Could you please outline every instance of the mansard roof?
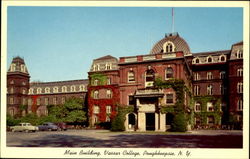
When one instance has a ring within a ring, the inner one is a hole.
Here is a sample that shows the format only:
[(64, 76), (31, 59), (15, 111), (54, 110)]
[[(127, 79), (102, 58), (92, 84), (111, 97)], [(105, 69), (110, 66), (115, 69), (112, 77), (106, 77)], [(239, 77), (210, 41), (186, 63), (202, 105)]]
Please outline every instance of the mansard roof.
[(96, 59), (94, 59), (94, 61), (99, 60), (97, 61), (102, 60), (115, 59), (117, 60), (118, 59), (110, 55), (107, 55)]
[(203, 52), (195, 53), (191, 54), (195, 57), (198, 56), (202, 56), (217, 55), (226, 54), (230, 54), (231, 50), (219, 50), (221, 51), (217, 51)]
[(181, 37), (180, 37), (178, 33), (171, 33), (166, 35), (164, 35), (166, 36), (155, 44), (150, 52), (150, 54), (153, 54), (162, 53), (164, 48), (163, 47), (164, 44), (168, 42), (172, 42), (174, 44), (175, 48), (175, 52), (183, 51), (184, 55), (189, 55), (191, 52), (189, 46), (185, 40)]
[(84, 79), (82, 80), (71, 80), (63, 81), (47, 82), (32, 82), (30, 83), (31, 87), (34, 86), (55, 86), (70, 85), (77, 85), (82, 84), (87, 85), (88, 83), (88, 79)]

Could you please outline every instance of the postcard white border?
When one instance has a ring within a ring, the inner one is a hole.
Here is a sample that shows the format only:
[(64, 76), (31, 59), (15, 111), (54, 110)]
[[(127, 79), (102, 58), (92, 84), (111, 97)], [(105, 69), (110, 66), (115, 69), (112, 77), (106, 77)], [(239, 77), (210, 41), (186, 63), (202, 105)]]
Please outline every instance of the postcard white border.
[[(230, 1), (226, 2), (218, 1), (179, 1), (2, 1), (2, 25), (1, 32), (2, 30), (1, 59), (1, 152), (1, 157), (7, 158), (131, 158), (131, 156), (97, 156), (99, 157), (91, 156), (67, 156), (63, 155), (67, 148), (21, 148), (6, 147), (6, 88), (6, 81), (7, 59), (7, 7), (10, 6), (85, 6), (108, 7), (242, 7), (244, 12), (243, 20), (244, 24), (244, 35), (243, 39), (244, 43), (244, 110), (243, 130), (244, 128), (243, 141), (243, 149), (222, 149), (178, 148), (158, 148), (154, 150), (160, 150), (164, 152), (173, 152), (178, 153), (180, 150), (184, 152), (191, 151), (191, 156), (186, 158), (248, 158), (249, 142), (249, 102), (249, 29), (249, 2), (245, 1)], [(106, 148), (68, 148), (69, 150), (79, 151), (83, 149), (89, 149), (103, 152)], [(146, 149), (140, 148), (136, 149), (126, 148), (126, 150), (134, 150), (143, 151)], [(113, 151), (122, 152), (125, 148), (122, 149), (112, 148)], [(152, 157), (141, 156), (137, 158), (158, 158), (160, 156)], [(165, 158), (174, 158), (172, 156)], [(181, 157), (185, 159), (185, 156)]]

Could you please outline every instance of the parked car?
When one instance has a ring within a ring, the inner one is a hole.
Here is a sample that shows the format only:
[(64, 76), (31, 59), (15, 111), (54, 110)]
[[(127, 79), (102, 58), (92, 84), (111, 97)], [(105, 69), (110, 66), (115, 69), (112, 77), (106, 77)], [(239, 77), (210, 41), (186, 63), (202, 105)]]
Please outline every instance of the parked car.
[(17, 131), (21, 131), (30, 132), (30, 131), (34, 132), (38, 130), (38, 127), (34, 126), (29, 123), (19, 123), (18, 125), (10, 127), (10, 130), (13, 132)]
[(60, 122), (59, 123), (55, 123), (55, 126), (56, 124), (59, 128), (59, 130), (63, 130), (66, 131), (67, 130), (67, 126), (66, 123)]
[(59, 130), (59, 127), (53, 123), (49, 122), (47, 122), (43, 124), (38, 126), (39, 130), (42, 131), (55, 131)]

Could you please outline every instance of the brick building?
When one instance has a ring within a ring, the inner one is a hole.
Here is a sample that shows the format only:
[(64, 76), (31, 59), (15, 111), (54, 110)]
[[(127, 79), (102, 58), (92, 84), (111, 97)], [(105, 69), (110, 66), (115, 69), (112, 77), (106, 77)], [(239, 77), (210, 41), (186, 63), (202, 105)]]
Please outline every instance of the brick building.
[(158, 78), (166, 82), (174, 79), (184, 81), (184, 86), (189, 92), (185, 92), (182, 98), (183, 103), (181, 107), (187, 116), (187, 123), (190, 128), (203, 126), (208, 127), (227, 124), (231, 117), (235, 118), (238, 122), (242, 123), (243, 113), (243, 42), (232, 44), (232, 49), (198, 53), (192, 53), (186, 41), (180, 37), (178, 33), (172, 33), (166, 35), (154, 45), (149, 54), (116, 58), (110, 55), (98, 58), (93, 61), (90, 71), (88, 72), (89, 80), (81, 80), (50, 82), (29, 83), (29, 75), (23, 60), (20, 57), (14, 58), (9, 70), (7, 83), (8, 89), (8, 113), (12, 115), (18, 114), (20, 105), (27, 103), (29, 110), (35, 112), (39, 115), (47, 115), (46, 105), (51, 104), (62, 104), (67, 97), (74, 96), (80, 97), (85, 99), (88, 107), (89, 122), (91, 127), (103, 122), (110, 122), (117, 115), (117, 105), (132, 107), (134, 111), (126, 114), (126, 120), (124, 124), (127, 131), (143, 131), (147, 130), (164, 131), (169, 128), (176, 112), (163, 110), (171, 110), (178, 102), (177, 92), (172, 87), (164, 88), (155, 88), (155, 80)]

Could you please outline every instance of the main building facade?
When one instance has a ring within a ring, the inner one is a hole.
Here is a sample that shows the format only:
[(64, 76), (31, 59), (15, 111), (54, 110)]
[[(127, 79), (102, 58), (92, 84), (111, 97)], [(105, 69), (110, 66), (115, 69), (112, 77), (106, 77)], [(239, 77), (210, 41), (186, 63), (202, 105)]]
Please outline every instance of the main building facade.
[[(20, 105), (28, 105), (28, 112), (34, 112), (40, 115), (46, 115), (47, 111), (46, 107), (49, 103), (55, 105), (64, 103), (67, 98), (73, 96), (84, 98), (88, 107), (88, 114), (90, 127), (94, 127), (100, 123), (105, 122), (111, 122), (117, 115), (119, 107), (128, 107), (131, 111), (126, 113), (124, 125), (127, 131), (144, 131), (148, 130), (165, 131), (169, 128), (177, 111), (183, 112), (187, 118), (187, 124), (189, 128), (218, 126), (226, 124), (232, 117), (240, 123), (242, 123), (243, 115), (243, 41), (232, 45), (231, 49), (217, 51), (197, 53), (192, 53), (186, 41), (177, 33), (172, 33), (167, 35), (153, 46), (149, 54), (116, 58), (110, 55), (98, 58), (94, 60), (90, 69), (88, 80), (82, 80), (51, 82), (43, 82), (29, 83), (30, 76), (22, 58), (14, 58), (9, 70), (7, 83), (8, 89), (8, 103), (7, 108), (9, 114), (14, 115), (20, 112)], [(177, 88), (178, 82), (182, 83), (181, 88)], [(184, 91), (180, 96), (180, 90)]]

